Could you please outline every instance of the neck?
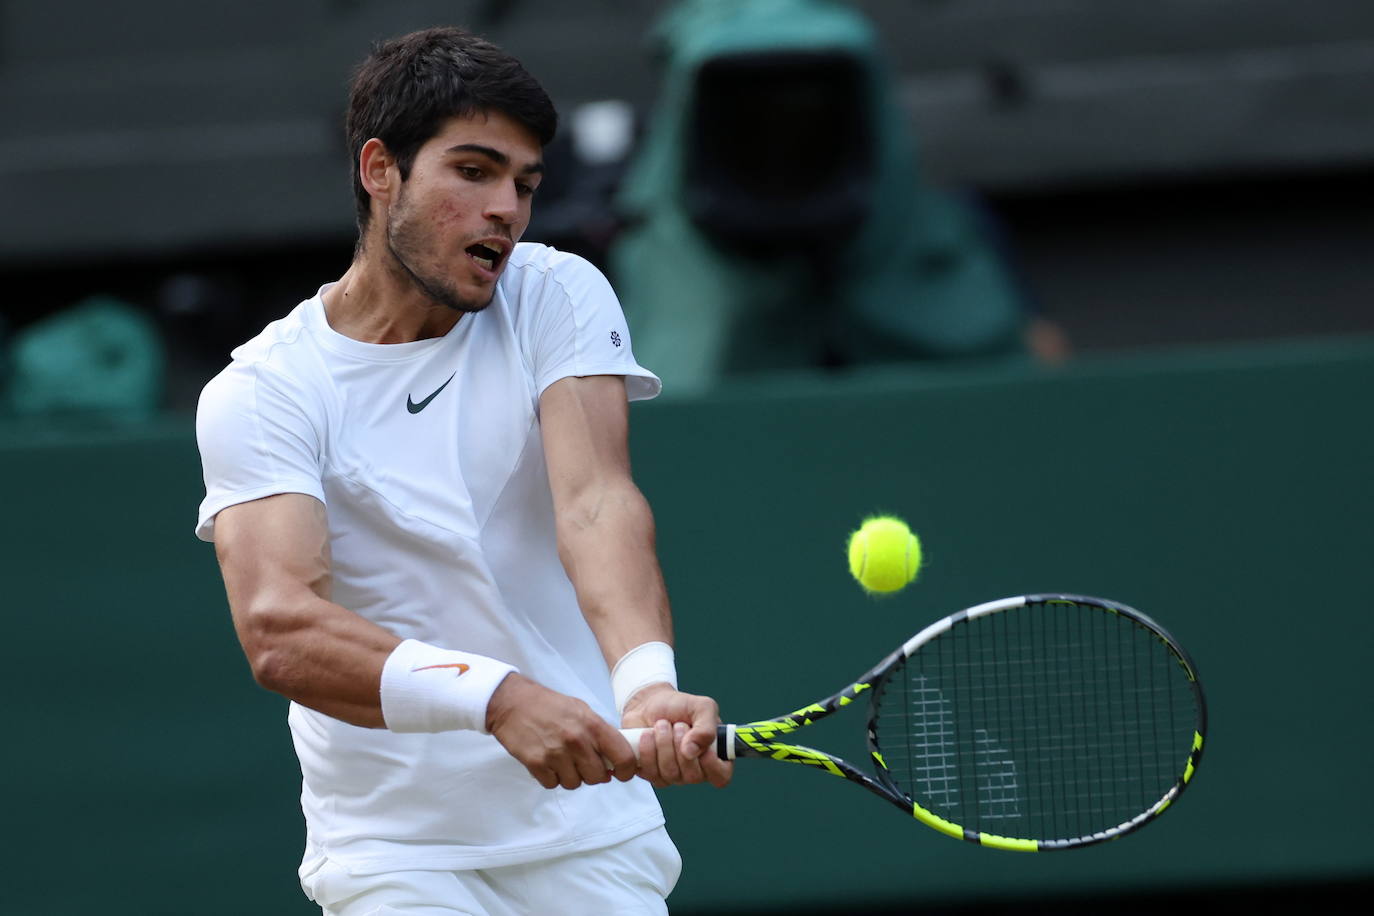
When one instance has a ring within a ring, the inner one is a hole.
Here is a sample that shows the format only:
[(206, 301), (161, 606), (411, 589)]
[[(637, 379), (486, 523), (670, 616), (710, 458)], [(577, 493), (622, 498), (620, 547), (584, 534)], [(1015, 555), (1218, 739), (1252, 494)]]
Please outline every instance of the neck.
[(323, 295), (326, 317), (331, 328), (340, 334), (363, 342), (384, 344), (409, 342), (443, 336), (453, 329), (463, 314), (433, 301), (415, 283), (403, 266), (396, 261), (383, 239), (369, 232), (347, 271)]

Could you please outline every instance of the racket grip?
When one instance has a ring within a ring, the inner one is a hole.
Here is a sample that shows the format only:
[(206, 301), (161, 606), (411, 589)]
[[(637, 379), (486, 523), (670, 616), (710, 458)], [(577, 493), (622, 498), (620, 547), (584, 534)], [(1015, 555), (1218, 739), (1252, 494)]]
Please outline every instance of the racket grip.
[[(623, 728), (619, 730), (629, 743), (635, 754), (636, 762), (640, 759), (639, 743), (641, 735), (645, 732), (652, 730), (647, 727), (638, 727), (634, 728)], [(609, 770), (614, 768), (610, 761), (603, 757), (603, 762)]]
[(639, 744), (641, 735), (645, 732), (652, 730), (647, 727), (637, 727), (635, 728), (623, 728), (619, 730), (629, 743), (635, 754), (637, 763), (640, 758)]
[[(735, 751), (733, 743), (735, 725), (718, 725), (717, 750), (721, 760), (735, 760)], [(640, 758), (640, 750), (639, 745), (642, 734), (652, 729), (647, 727), (619, 728), (620, 733), (626, 738), (634, 752), (637, 763)], [(609, 761), (603, 758), (608, 768), (613, 768)]]

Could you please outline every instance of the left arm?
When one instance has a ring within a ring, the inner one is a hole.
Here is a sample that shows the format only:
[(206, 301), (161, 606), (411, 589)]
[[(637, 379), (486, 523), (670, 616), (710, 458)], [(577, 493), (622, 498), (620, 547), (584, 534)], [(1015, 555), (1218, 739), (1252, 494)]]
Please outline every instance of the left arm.
[[(599, 644), (609, 669), (633, 648), (652, 640), (672, 644), (671, 615), (664, 582), (656, 557), (654, 525), (649, 505), (631, 478), (628, 445), (628, 405), (623, 378), (615, 375), (562, 378), (548, 387), (540, 398), (540, 421), (555, 510), (559, 556), (576, 591), (580, 607)], [(719, 711), (711, 698), (681, 693), (665, 682), (640, 689), (625, 706), (623, 726), (653, 726), (654, 732), (641, 738), (641, 774), (654, 783), (710, 781), (723, 786), (730, 778), (731, 764), (718, 760), (713, 752)]]

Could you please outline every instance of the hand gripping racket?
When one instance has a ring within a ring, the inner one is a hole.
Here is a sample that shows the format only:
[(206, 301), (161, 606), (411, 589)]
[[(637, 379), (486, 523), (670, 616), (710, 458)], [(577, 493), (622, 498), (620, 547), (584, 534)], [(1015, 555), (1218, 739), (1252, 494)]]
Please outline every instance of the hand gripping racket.
[[(854, 782), (942, 833), (989, 847), (1021, 851), (1076, 848), (1114, 839), (1144, 826), (1168, 808), (1191, 781), (1200, 760), (1206, 723), (1205, 701), (1195, 666), (1180, 645), (1148, 616), (1111, 600), (1064, 594), (1038, 594), (988, 602), (954, 613), (924, 628), (851, 685), (825, 699), (774, 719), (718, 726), (717, 754), (724, 759), (759, 757), (807, 765)], [(835, 755), (780, 740), (865, 696), (869, 697), (868, 745), (875, 767), (871, 775)], [(636, 749), (639, 730), (625, 730)]]

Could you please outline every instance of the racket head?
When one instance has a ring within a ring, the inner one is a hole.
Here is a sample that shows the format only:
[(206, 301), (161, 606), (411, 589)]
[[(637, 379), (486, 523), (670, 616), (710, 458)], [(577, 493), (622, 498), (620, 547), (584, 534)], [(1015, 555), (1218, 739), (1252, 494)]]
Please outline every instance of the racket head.
[(1164, 812), (1190, 783), (1200, 760), (1206, 726), (1206, 703), (1195, 663), (1169, 633), (1141, 612), (1115, 601), (1078, 595), (1038, 594), (992, 601), (945, 617), (912, 637), (872, 685), (868, 737), (879, 784), (911, 801), (914, 816), (948, 835), (996, 848), (1029, 851), (1075, 848), (1118, 838), (1143, 826)]

